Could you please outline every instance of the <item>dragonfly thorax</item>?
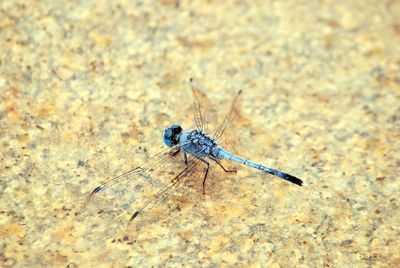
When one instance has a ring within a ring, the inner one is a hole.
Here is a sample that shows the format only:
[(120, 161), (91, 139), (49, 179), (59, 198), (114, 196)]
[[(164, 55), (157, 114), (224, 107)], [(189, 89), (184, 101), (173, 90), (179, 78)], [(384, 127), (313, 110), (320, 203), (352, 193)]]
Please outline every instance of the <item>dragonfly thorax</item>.
[(209, 155), (212, 151), (213, 148), (217, 146), (216, 141), (211, 137), (207, 135), (204, 131), (200, 130), (189, 130), (181, 133), (179, 139), (179, 143), (181, 147), (185, 152), (202, 157)]

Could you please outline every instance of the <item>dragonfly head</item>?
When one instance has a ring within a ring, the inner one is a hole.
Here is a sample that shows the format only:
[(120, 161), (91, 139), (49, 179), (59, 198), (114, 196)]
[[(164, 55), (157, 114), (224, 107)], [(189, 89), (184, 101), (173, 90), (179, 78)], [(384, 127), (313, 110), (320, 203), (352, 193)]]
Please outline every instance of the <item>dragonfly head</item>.
[(177, 144), (178, 144), (180, 135), (182, 131), (182, 129), (180, 125), (172, 125), (164, 131), (164, 135), (163, 138), (164, 142), (167, 146), (171, 147)]

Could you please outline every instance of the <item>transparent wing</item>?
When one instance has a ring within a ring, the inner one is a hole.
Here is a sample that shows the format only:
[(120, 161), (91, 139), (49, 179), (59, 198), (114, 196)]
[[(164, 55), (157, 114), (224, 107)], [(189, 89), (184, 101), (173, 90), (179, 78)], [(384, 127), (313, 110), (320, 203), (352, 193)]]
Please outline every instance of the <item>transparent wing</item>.
[(210, 131), (211, 126), (217, 123), (217, 112), (208, 98), (201, 88), (200, 84), (193, 78), (190, 78), (189, 83), (191, 87), (192, 91), (193, 98), (194, 120), (195, 125), (198, 129), (206, 131)]
[[(198, 95), (200, 95), (196, 86), (192, 84), (191, 86), (192, 88), (193, 103), (194, 121), (195, 124), (198, 129), (204, 130), (204, 123), (203, 116), (201, 110), (201, 106)], [(190, 82), (193, 83), (193, 79), (191, 77)]]
[[(242, 92), (242, 90), (238, 91), (229, 108), (228, 112), (225, 116), (222, 122), (218, 125), (218, 112), (211, 103), (209, 99), (201, 88), (200, 84), (195, 79), (191, 78), (189, 82), (191, 86), (194, 103), (193, 102), (194, 114), (194, 120), (195, 124), (198, 129), (204, 130), (210, 134), (213, 133), (213, 137), (216, 138), (219, 143), (229, 143), (228, 140), (232, 142), (233, 133), (228, 133), (227, 137), (222, 138), (227, 128), (227, 124), (231, 124), (236, 127), (241, 126), (246, 123), (244, 117), (240, 113), (237, 106), (238, 99)], [(237, 131), (237, 127), (235, 130)]]
[(184, 169), (170, 179), (170, 182), (166, 185), (158, 190), (154, 195), (144, 200), (135, 212), (131, 216), (128, 227), (138, 229), (158, 221), (163, 220), (175, 213), (179, 212), (186, 207), (190, 207), (194, 204), (194, 200), (201, 195), (201, 180), (199, 174), (202, 170), (202, 166), (201, 161), (194, 157), (189, 156), (188, 163), (185, 169)]
[(141, 165), (129, 171), (115, 177), (108, 179), (103, 183), (96, 187), (91, 193), (88, 201), (96, 196), (100, 191), (104, 191), (116, 184), (122, 183), (130, 180), (136, 178), (138, 179), (147, 177), (147, 172), (162, 166), (160, 164), (168, 158), (174, 157), (180, 150), (179, 144), (170, 148), (168, 148), (154, 156), (150, 159)]
[(250, 138), (245, 136), (249, 133), (247, 132), (240, 132), (240, 135), (238, 129), (250, 129), (250, 121), (245, 117), (241, 113), (239, 105), (239, 97), (242, 93), (241, 89), (236, 95), (232, 102), (224, 119), (216, 129), (213, 137), (216, 138), (217, 143), (222, 147), (233, 153), (239, 153), (235, 148), (237, 144), (241, 144), (248, 141)]
[(215, 131), (214, 135), (212, 136), (217, 140), (221, 138), (229, 122), (232, 121), (235, 109), (236, 104), (238, 99), (242, 92), (242, 90), (239, 90), (232, 103), (229, 109), (227, 114), (224, 119)]
[(186, 168), (179, 146), (174, 146), (159, 153), (143, 164), (125, 173), (107, 180), (95, 188), (88, 197), (86, 203), (86, 207), (94, 207), (100, 211), (112, 214), (124, 215), (130, 215), (137, 210), (142, 201), (151, 197), (171, 183), (171, 179), (175, 177)]

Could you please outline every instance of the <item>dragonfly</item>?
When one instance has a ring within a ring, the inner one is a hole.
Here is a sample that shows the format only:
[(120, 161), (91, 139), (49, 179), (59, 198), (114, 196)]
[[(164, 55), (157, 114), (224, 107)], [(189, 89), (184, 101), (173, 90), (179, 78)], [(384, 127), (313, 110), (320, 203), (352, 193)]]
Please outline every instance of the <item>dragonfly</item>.
[(103, 182), (92, 190), (89, 196), (89, 201), (99, 198), (102, 194), (108, 197), (105, 202), (111, 207), (120, 207), (129, 217), (129, 224), (142, 218), (143, 222), (151, 222), (162, 214), (168, 214), (172, 210), (180, 210), (179, 204), (190, 202), (195, 192), (200, 190), (202, 194), (206, 194), (206, 183), (212, 163), (220, 167), (224, 172), (231, 173), (237, 172), (224, 167), (222, 161), (226, 160), (235, 162), (273, 175), (288, 182), (301, 186), (304, 181), (294, 176), (289, 174), (252, 161), (232, 153), (223, 147), (222, 137), (233, 116), (237, 101), (243, 90), (238, 91), (231, 104), (226, 115), (220, 124), (215, 127), (211, 136), (209, 126), (215, 118), (215, 109), (208, 104), (208, 99), (196, 80), (190, 78), (189, 83), (191, 87), (193, 99), (194, 123), (197, 128), (185, 130), (178, 124), (174, 124), (165, 129), (163, 135), (163, 141), (166, 146), (164, 150), (152, 157), (147, 161), (133, 169)]

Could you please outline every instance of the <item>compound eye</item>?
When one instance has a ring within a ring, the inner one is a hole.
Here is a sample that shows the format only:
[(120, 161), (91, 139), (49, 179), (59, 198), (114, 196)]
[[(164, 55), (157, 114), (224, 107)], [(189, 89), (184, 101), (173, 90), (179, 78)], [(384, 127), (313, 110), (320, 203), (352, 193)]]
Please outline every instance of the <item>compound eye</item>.
[(170, 147), (174, 146), (173, 145), (172, 142), (172, 130), (169, 128), (164, 131), (163, 140), (166, 145)]
[(178, 134), (182, 132), (182, 127), (179, 125), (173, 125), (169, 128), (173, 131), (174, 134)]
[(182, 131), (182, 128), (178, 125), (173, 125), (164, 131), (164, 133), (163, 138), (164, 142), (167, 146), (171, 147), (177, 144), (178, 144), (180, 135)]

